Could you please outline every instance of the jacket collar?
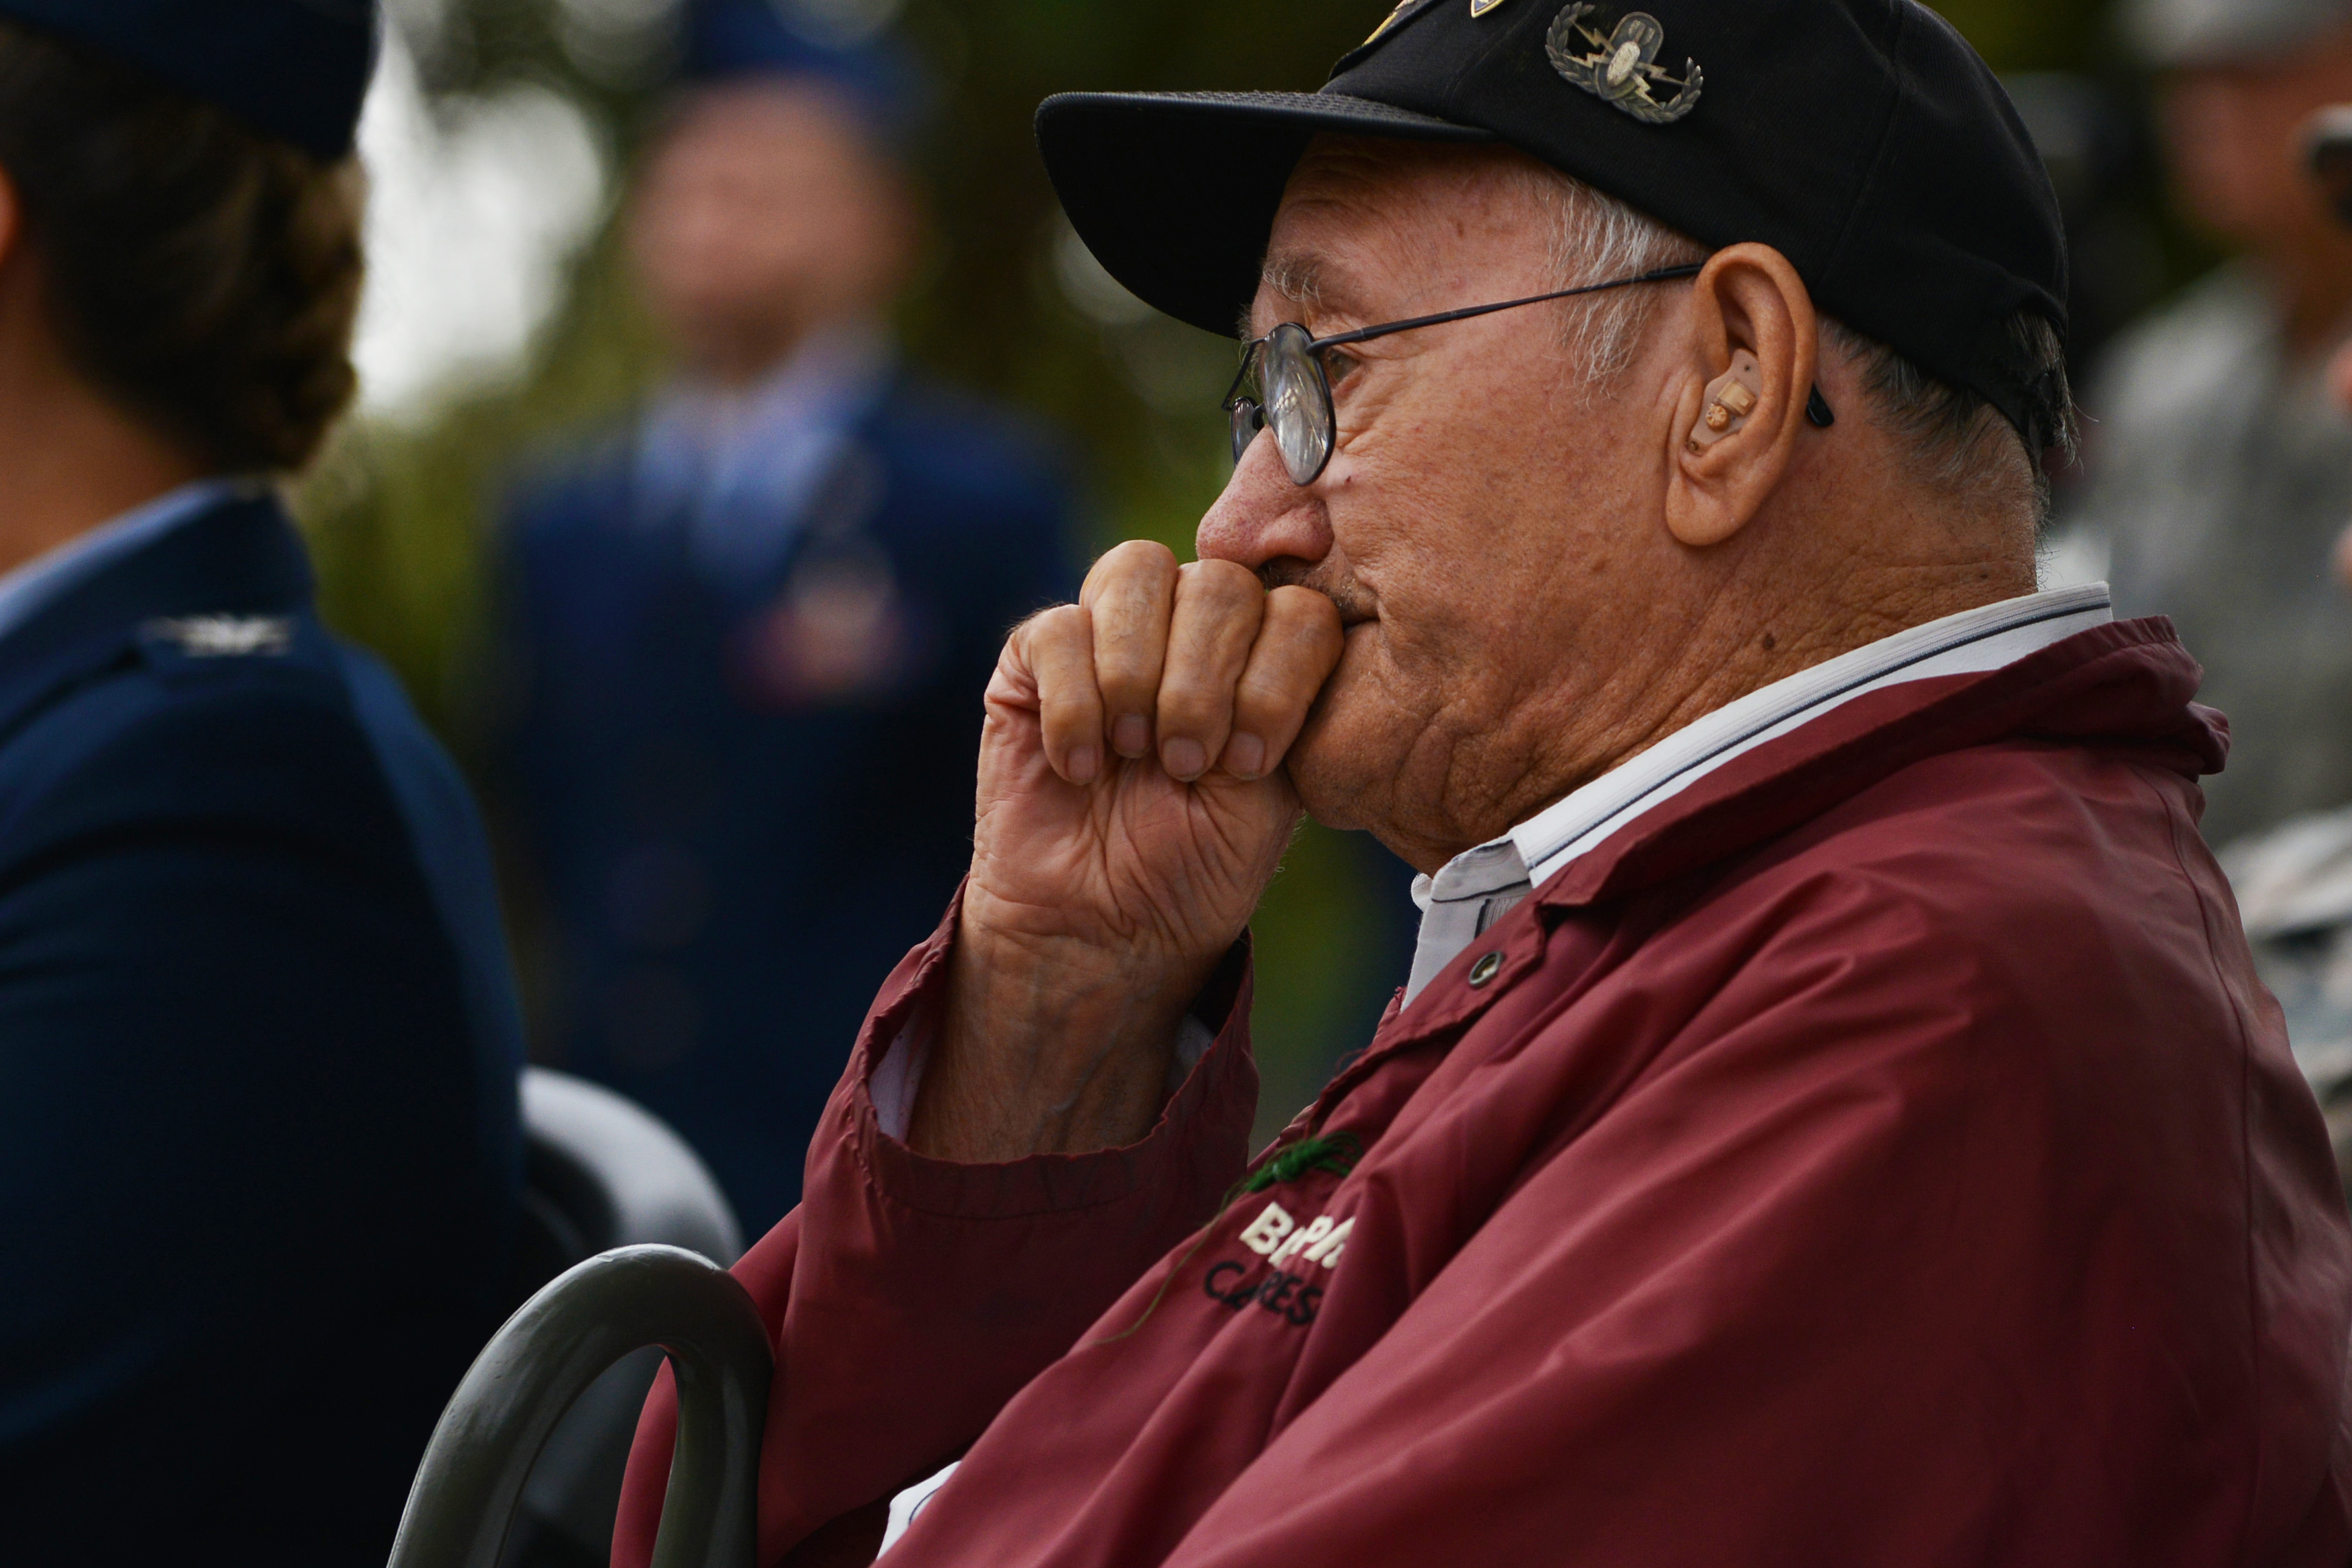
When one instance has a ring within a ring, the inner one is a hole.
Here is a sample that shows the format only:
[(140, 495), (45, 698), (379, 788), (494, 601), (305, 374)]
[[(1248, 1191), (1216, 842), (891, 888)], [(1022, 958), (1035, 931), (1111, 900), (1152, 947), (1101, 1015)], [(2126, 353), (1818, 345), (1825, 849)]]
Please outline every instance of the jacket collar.
[(1813, 722), (1846, 704), (1893, 685), (1994, 671), (2115, 618), (2104, 584), (2032, 594), (1975, 608), (1906, 629), (1761, 687), (1701, 717), (1512, 829), (1507, 836), (1459, 855), (1436, 873), (1416, 880), (1413, 897), (1424, 912), (1406, 995), (1408, 1004), (1496, 918), (1532, 894), (1536, 887), (1740, 756)]
[(74, 583), (0, 640), (0, 732), (7, 731), (53, 691), (118, 657), (150, 621), (175, 616), (297, 614), (310, 607), (314, 584), (304, 549), (276, 497), (230, 497), (195, 517)]
[(1768, 685), (1708, 714), (1584, 786), (1511, 831), (1509, 838), (1534, 884), (1539, 884), (1679, 793), (1743, 754), (1874, 691), (1897, 684), (1999, 670), (2082, 632), (2116, 620), (2105, 584), (2032, 594), (1975, 608), (1899, 632)]
[[(1973, 747), (2021, 739), (2118, 751), (2192, 779), (2221, 771), (2230, 747), (2227, 719), (2193, 701), (2203, 674), (2166, 619), (2156, 618), (2097, 626), (1990, 673), (1943, 676), (1896, 684), (1857, 698), (1731, 761), (1572, 862), (1452, 962), (1410, 1008), (1393, 1004), (1372, 1047), (1330, 1087), (1320, 1104), (1328, 1105), (1381, 1059), (1466, 1025), (1545, 961), (1550, 909), (1563, 912), (1616, 902), (1731, 859), (1801, 827), (1916, 762)], [(1479, 987), (1465, 982), (1475, 962), (1496, 961)]]
[(2027, 738), (2128, 750), (2191, 779), (2221, 771), (2230, 750), (2227, 718), (2193, 702), (2203, 674), (2167, 619), (2155, 618), (2097, 626), (1997, 671), (1904, 683), (1863, 696), (1737, 759), (1632, 824), (1538, 890), (1535, 902), (1555, 909), (1584, 906), (1636, 893), (1755, 848), (1928, 757), (2005, 740)]

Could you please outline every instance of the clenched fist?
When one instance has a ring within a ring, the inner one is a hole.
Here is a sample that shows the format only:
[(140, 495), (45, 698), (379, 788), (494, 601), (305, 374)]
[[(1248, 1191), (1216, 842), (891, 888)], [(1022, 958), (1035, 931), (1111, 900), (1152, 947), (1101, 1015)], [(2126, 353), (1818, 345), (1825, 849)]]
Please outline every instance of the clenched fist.
[(1218, 560), (1181, 567), (1164, 546), (1129, 542), (1107, 554), (1090, 574), (1079, 604), (1043, 612), (1013, 632), (990, 688), (979, 772), (975, 855), (958, 936), (947, 1017), (920, 1094), (911, 1136), (918, 1150), (943, 1158), (977, 1163), (1112, 1147), (1142, 1137), (1156, 1118), (1181, 1015), (1254, 915), (1301, 814), (1283, 763), (1342, 652), (1340, 616), (1328, 597), (1299, 587), (1266, 591), (1247, 569)]

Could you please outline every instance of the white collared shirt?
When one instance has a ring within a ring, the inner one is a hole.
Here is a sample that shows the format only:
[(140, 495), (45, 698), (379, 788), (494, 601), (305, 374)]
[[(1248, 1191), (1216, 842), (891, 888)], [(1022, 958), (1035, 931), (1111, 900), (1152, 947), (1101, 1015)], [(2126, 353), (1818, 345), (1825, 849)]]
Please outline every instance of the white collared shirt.
[(1759, 689), (1706, 716), (1557, 802), (1499, 839), (1458, 856), (1433, 876), (1417, 878), (1412, 895), (1424, 915), (1404, 1002), (1409, 1005), (1462, 951), (1532, 892), (1633, 822), (1738, 758), (1868, 693), (1912, 681), (1993, 671), (2115, 618), (2107, 589), (2099, 584), (2027, 596), (1972, 610), (1900, 632)]
[(255, 482), (214, 477), (183, 486), (77, 536), (0, 577), (0, 640), (7, 637), (48, 604), (116, 560), (141, 549), (218, 506), (251, 491)]
[(665, 525), (683, 522), (697, 565), (715, 585), (756, 581), (786, 555), (807, 519), (806, 514), (864, 421), (887, 390), (895, 364), (889, 339), (879, 325), (861, 320), (816, 332), (763, 381), (747, 389), (730, 390), (685, 383), (673, 387), (655, 406), (641, 433), (637, 464), (644, 522)]

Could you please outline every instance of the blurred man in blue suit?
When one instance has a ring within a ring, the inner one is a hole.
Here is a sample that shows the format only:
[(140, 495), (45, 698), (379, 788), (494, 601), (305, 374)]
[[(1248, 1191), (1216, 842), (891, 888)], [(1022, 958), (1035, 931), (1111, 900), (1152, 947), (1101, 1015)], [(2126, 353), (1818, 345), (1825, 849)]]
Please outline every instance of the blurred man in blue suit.
[(967, 861), (980, 699), (1007, 625), (1075, 590), (1060, 465), (1035, 434), (1000, 412), (925, 382), (898, 364), (884, 319), (915, 258), (918, 218), (895, 149), (911, 112), (907, 67), (885, 49), (830, 50), (805, 40), (769, 0), (719, 0), (689, 13), (688, 79), (641, 171), (628, 220), (642, 292), (675, 349), (678, 374), (636, 421), (527, 486), (509, 521), (508, 639), (518, 677), (501, 792), (544, 902), (556, 960), (545, 1047), (560, 1063), (635, 1095), (676, 1125), (709, 1161), (749, 1228), (770, 1226), (797, 1200), (804, 1149), (876, 983), (933, 927)]
[(442, 1405), (506, 1306), (520, 1170), (516, 1102), (520, 1039), (485, 850), (470, 800), (386, 673), (321, 630), (304, 551), (268, 482), (306, 464), (353, 389), (348, 348), (361, 280), (359, 181), (349, 152), (375, 42), (373, 6), (353, 0), (0, 0), (0, 1562), (91, 1565), (222, 1563), (330, 1568), (383, 1562), (415, 1464)]

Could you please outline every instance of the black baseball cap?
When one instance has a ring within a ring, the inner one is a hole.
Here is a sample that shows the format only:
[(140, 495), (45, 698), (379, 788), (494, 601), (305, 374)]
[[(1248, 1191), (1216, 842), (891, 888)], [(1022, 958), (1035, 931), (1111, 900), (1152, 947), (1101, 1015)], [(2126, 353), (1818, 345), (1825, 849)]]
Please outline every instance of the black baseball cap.
[(1710, 246), (1764, 242), (1790, 257), (1823, 310), (1947, 382), (1980, 394), (2036, 443), (2054, 437), (2036, 413), (2052, 390), (2009, 328), (2021, 311), (2066, 331), (2067, 256), (2057, 201), (2029, 135), (1996, 76), (1947, 23), (1916, 0), (1643, 0), (1643, 9), (1609, 0), (1406, 0), (1316, 93), (1071, 93), (1047, 99), (1037, 115), (1041, 152), (1072, 224), (1107, 269), (1135, 295), (1181, 321), (1230, 335), (1252, 301), (1281, 193), (1311, 139), (1320, 132), (1440, 142), (1506, 142)]
[(0, 0), (0, 16), (55, 35), (227, 111), (254, 128), (331, 162), (349, 154), (375, 61), (379, 26), (376, 0)]

